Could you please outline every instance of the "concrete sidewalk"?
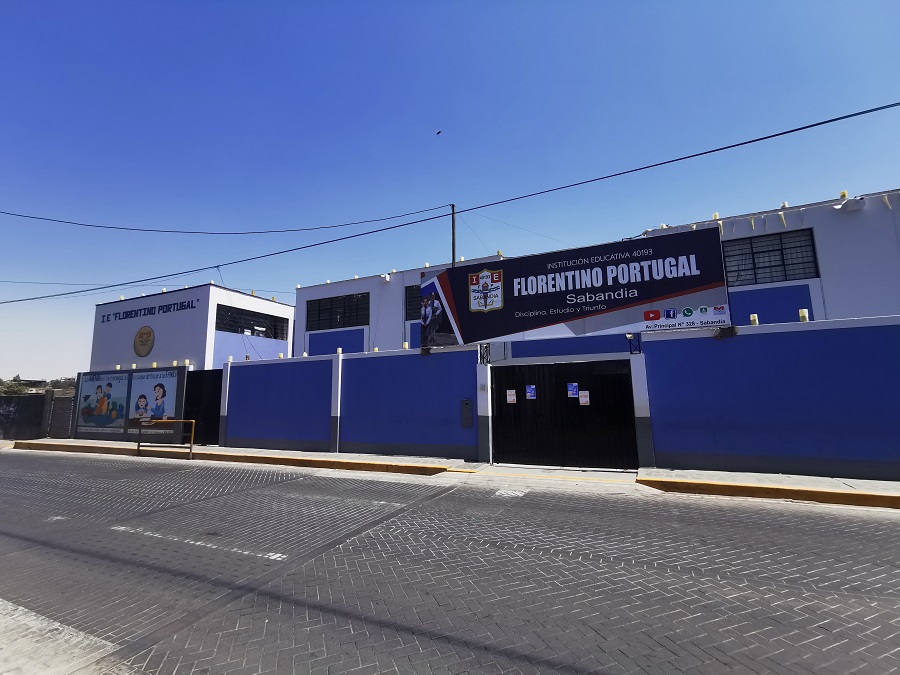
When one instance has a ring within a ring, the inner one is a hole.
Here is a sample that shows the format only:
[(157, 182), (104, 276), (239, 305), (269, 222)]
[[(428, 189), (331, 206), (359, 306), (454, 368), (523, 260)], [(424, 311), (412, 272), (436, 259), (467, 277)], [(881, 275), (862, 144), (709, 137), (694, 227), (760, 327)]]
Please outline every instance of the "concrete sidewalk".
[(794, 475), (644, 468), (638, 471), (636, 483), (664, 491), (697, 494), (785, 499), (836, 504), (893, 508), (900, 508), (900, 483), (893, 481), (866, 480)]
[[(886, 508), (900, 508), (900, 482), (773, 474), (644, 468), (634, 471), (495, 465), (440, 458), (331, 453), (195, 446), (192, 459), (316, 468), (397, 473), (429, 476), (447, 472), (470, 474), (474, 477), (505, 477), (535, 480), (636, 484), (666, 492), (779, 499)], [(0, 440), (0, 449), (40, 450), (137, 456), (136, 443), (120, 441), (91, 441), (71, 439), (42, 439), (10, 442)], [(162, 458), (188, 459), (188, 450), (184, 446), (142, 445), (139, 456)]]

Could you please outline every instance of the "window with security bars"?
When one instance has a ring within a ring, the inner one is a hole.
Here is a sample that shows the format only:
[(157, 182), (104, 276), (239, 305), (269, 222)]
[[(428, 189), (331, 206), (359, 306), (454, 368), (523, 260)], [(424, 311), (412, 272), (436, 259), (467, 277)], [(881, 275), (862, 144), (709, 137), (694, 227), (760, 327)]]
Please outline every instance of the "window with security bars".
[(405, 286), (405, 313), (406, 321), (417, 321), (421, 319), (421, 310), (422, 306), (421, 289), (420, 285)]
[(722, 242), (724, 260), (727, 283), (729, 287), (797, 280), (819, 277), (812, 229), (794, 231), (727, 241)]
[(217, 305), (215, 330), (223, 332), (243, 334), (280, 340), (288, 340), (288, 319), (221, 304)]
[(314, 331), (349, 327), (364, 326), (369, 325), (370, 306), (370, 293), (363, 293), (312, 300), (307, 301), (306, 331)]

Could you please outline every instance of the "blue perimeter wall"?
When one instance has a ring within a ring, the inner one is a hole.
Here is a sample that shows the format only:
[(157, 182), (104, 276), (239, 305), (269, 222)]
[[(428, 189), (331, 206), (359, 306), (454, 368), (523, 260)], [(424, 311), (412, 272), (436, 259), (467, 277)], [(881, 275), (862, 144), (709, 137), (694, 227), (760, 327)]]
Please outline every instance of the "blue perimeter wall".
[(231, 366), (228, 388), (228, 412), (226, 422), (226, 445), (236, 447), (256, 447), (282, 449), (328, 450), (330, 440), (331, 424), (332, 360), (295, 361), (291, 360), (268, 364)]
[(609, 334), (592, 336), (551, 339), (516, 341), (510, 342), (511, 354), (513, 358), (588, 354), (603, 353), (629, 353), (629, 342), (622, 332), (621, 334)]
[(309, 334), (308, 355), (313, 356), (335, 354), (338, 347), (342, 348), (343, 353), (360, 353), (365, 351), (365, 332), (362, 327), (342, 330), (335, 330), (324, 332), (313, 332)]
[(810, 290), (807, 284), (780, 287), (758, 288), (747, 290), (729, 290), (729, 302), (732, 321), (734, 325), (750, 325), (750, 314), (757, 313), (760, 324), (769, 324), (799, 322), (799, 309), (808, 309), (811, 322), (814, 318)]
[(897, 423), (897, 395), (900, 384), (900, 325), (737, 335), (728, 339), (700, 338), (644, 342), (656, 466), (662, 468), (794, 473), (880, 479), (900, 479), (900, 434)]
[(259, 360), (276, 359), (280, 353), (288, 356), (289, 341), (284, 341), (254, 336), (219, 331), (215, 331), (212, 369), (221, 369), (231, 355), (235, 361), (245, 361), (245, 355), (249, 354), (252, 360)]
[[(477, 459), (478, 443), (476, 349), (423, 356), (417, 353), (392, 356), (344, 359), (342, 368), (340, 434), (341, 450), (347, 452), (367, 451), (388, 454), (424, 454), (432, 456)], [(461, 402), (464, 398), (472, 401), (474, 423), (470, 429), (461, 426)]]

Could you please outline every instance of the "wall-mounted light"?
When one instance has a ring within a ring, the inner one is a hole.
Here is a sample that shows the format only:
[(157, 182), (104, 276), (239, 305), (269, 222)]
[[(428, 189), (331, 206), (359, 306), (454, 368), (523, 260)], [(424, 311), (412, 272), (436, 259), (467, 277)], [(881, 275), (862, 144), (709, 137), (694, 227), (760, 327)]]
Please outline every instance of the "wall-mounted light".
[(755, 326), (760, 324), (759, 323), (758, 315), (754, 313), (755, 314), (750, 314), (750, 325), (751, 325)]
[(865, 207), (865, 198), (861, 197), (858, 197), (845, 199), (839, 204), (833, 205), (833, 209), (844, 211), (856, 211)]
[(640, 333), (626, 333), (625, 336), (628, 341), (630, 354), (642, 354), (642, 349), (641, 338)]
[(115, 368), (117, 371), (121, 370), (121, 365), (119, 364), (118, 363), (115, 367)]

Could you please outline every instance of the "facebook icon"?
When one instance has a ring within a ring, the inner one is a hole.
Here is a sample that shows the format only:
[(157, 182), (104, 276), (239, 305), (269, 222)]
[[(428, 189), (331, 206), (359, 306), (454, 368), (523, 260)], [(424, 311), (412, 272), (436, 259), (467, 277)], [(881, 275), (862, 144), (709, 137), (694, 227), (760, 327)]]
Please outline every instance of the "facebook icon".
[(675, 319), (677, 316), (677, 309), (675, 308), (669, 308), (665, 309), (665, 318), (668, 319)]

